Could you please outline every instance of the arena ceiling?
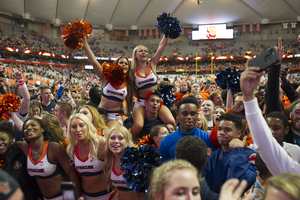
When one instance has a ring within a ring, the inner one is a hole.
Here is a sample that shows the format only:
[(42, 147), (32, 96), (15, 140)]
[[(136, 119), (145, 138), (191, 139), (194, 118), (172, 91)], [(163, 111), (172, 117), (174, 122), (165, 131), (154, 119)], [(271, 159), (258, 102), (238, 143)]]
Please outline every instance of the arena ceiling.
[[(16, 18), (44, 23), (46, 22), (66, 24), (71, 21), (75, 21), (76, 18), (88, 21), (93, 25), (103, 28), (110, 24), (116, 29), (130, 29), (134, 24), (137, 29), (150, 28), (155, 28), (156, 21), (156, 17), (164, 12), (171, 13), (171, 16), (176, 17), (180, 20), (181, 26), (186, 27), (191, 27), (198, 24), (227, 23), (231, 22), (235, 25), (255, 23), (261, 23), (264, 18), (271, 23), (292, 22), (300, 21), (300, 0), (4, 0), (0, 0), (0, 14), (7, 15)], [(196, 5), (197, 1), (201, 3)]]

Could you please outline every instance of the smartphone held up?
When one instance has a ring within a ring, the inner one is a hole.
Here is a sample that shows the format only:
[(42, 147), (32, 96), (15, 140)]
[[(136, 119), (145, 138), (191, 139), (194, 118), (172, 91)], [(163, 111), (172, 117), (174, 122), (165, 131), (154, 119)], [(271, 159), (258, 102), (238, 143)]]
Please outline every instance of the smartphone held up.
[(274, 48), (270, 48), (268, 49), (253, 59), (249, 61), (248, 65), (249, 67), (253, 66), (256, 67), (260, 67), (261, 69), (261, 71), (263, 71), (279, 62), (279, 57), (276, 49)]

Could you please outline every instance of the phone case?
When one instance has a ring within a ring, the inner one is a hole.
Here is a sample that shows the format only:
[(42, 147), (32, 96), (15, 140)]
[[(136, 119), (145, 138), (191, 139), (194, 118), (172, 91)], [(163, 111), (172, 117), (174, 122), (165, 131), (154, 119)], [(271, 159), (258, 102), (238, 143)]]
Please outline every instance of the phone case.
[(255, 58), (249, 61), (248, 66), (251, 66), (260, 67), (262, 71), (272, 66), (278, 62), (279, 60), (278, 53), (277, 55), (277, 50), (274, 48), (270, 48), (268, 49), (259, 55)]

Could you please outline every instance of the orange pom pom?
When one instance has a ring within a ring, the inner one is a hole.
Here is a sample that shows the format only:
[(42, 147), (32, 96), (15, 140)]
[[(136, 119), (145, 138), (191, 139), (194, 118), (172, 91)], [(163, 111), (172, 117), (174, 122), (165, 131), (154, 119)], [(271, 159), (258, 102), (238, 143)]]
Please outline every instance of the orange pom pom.
[(0, 121), (6, 120), (10, 118), (10, 116), (7, 112), (9, 111), (14, 112), (18, 111), (18, 110), (21, 105), (20, 100), (15, 94), (5, 94), (0, 97)]
[(119, 65), (115, 64), (111, 64), (104, 62), (102, 65), (103, 70), (105, 75), (104, 76), (105, 79), (109, 81), (112, 85), (117, 86), (119, 86), (123, 84), (124, 83), (127, 76), (127, 73), (124, 73), (123, 68)]
[(83, 46), (83, 37), (84, 35), (88, 38), (92, 32), (92, 25), (88, 22), (81, 20), (80, 22), (77, 18), (76, 21), (74, 21), (65, 26), (65, 32), (62, 37), (64, 40), (64, 44), (69, 48), (74, 50), (74, 49), (78, 50), (79, 49)]
[(150, 141), (150, 134), (147, 135), (142, 137), (142, 140), (140, 137), (137, 142), (137, 147), (138, 147), (142, 145), (147, 145), (147, 144), (151, 145), (155, 147), (158, 147)]

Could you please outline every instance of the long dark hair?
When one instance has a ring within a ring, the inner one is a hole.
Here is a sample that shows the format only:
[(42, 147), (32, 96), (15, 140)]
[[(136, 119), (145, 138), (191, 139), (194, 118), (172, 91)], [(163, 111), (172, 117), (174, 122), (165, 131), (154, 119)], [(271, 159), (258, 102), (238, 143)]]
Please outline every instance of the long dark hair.
[(118, 64), (119, 60), (123, 58), (127, 60), (128, 62), (128, 71), (126, 79), (127, 89), (127, 95), (125, 99), (127, 103), (127, 115), (130, 116), (134, 105), (133, 101), (133, 97), (132, 96), (134, 83), (133, 73), (131, 67), (130, 62), (128, 58), (124, 56), (121, 56), (112, 63), (114, 64)]
[[(57, 138), (51, 133), (49, 128), (45, 122), (39, 119), (35, 118), (31, 117), (33, 118), (27, 118), (24, 122), (22, 128), (22, 133), (24, 138), (25, 138), (24, 133), (24, 128), (26, 124), (29, 120), (33, 120), (37, 122), (41, 127), (42, 128), (44, 129), (43, 135), (44, 137), (44, 141), (46, 141), (59, 142)], [(31, 143), (27, 140), (24, 140), (28, 143)]]

